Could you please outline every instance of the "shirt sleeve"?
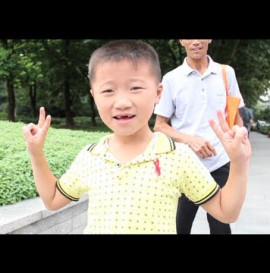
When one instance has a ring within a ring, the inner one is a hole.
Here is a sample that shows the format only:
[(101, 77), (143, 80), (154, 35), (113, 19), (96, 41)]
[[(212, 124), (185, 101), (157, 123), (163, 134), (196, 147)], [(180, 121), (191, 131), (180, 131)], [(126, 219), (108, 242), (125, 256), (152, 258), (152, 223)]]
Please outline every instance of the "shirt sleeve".
[(173, 98), (173, 94), (169, 81), (166, 77), (166, 75), (165, 74), (162, 81), (163, 89), (160, 101), (159, 102), (155, 107), (154, 112), (157, 116), (158, 115), (168, 118), (171, 118), (175, 111), (175, 106)]
[(249, 120), (254, 118), (253, 113), (251, 109), (247, 108), (247, 112), (249, 117)]
[(69, 199), (73, 201), (78, 201), (82, 195), (90, 190), (89, 183), (89, 174), (91, 163), (91, 155), (88, 151), (89, 145), (84, 147), (76, 157), (72, 163), (70, 167), (61, 177), (57, 182), (57, 187), (60, 192)]
[(197, 205), (201, 205), (209, 200), (216, 195), (219, 190), (219, 185), (215, 181), (207, 169), (200, 161), (195, 154), (187, 145), (183, 145), (181, 152), (183, 156), (182, 166), (183, 168), (183, 173), (182, 178), (181, 187), (180, 191), (185, 194), (188, 199), (189, 199)]

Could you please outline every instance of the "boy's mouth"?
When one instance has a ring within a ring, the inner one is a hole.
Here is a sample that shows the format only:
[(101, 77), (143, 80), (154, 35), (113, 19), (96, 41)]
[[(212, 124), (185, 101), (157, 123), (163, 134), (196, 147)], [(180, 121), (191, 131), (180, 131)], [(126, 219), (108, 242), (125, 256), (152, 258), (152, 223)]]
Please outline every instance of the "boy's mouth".
[(135, 115), (116, 115), (118, 116), (114, 116), (113, 118), (119, 120), (124, 120), (131, 119), (135, 117)]

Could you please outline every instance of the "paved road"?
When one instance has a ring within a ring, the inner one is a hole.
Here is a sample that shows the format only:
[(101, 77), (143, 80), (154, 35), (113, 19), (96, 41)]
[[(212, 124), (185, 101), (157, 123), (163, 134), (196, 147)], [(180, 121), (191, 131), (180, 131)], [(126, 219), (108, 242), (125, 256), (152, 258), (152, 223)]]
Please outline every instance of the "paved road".
[[(231, 224), (232, 234), (270, 234), (270, 138), (264, 135), (255, 132), (251, 132), (250, 137), (252, 148), (252, 155), (249, 175), (249, 179), (246, 198), (242, 208), (241, 213), (236, 223)], [(192, 234), (209, 234), (209, 229), (206, 214), (202, 208), (200, 208), (196, 216), (192, 229)]]

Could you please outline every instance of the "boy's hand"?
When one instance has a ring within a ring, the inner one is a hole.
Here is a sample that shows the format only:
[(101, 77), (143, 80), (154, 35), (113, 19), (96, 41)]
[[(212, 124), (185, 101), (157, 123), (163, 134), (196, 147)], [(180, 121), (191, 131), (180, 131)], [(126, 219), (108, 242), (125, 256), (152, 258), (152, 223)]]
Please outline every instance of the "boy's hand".
[(27, 143), (27, 148), (30, 154), (38, 154), (42, 153), (47, 133), (51, 123), (51, 117), (49, 114), (46, 118), (45, 114), (45, 110), (43, 106), (42, 108), (41, 106), (39, 116), (39, 120), (37, 125), (31, 123), (27, 125), (23, 126), (23, 132), (25, 139)]
[(217, 125), (214, 120), (209, 120), (210, 125), (215, 133), (217, 135), (225, 149), (232, 162), (241, 162), (244, 160), (250, 159), (251, 155), (251, 147), (250, 142), (248, 138), (248, 133), (246, 128), (235, 125), (230, 130), (221, 110), (217, 110), (217, 114), (220, 126)]

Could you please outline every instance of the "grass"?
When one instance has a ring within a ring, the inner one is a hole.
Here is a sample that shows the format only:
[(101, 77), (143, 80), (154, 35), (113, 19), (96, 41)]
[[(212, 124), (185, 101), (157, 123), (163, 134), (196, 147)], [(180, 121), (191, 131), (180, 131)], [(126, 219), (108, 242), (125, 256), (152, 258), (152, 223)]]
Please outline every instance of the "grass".
[[(0, 121), (0, 128), (1, 132), (0, 137), (0, 182), (0, 206), (11, 204), (38, 196), (34, 182), (30, 159), (26, 149), (25, 142), (22, 131), (24, 123), (20, 122), (16, 122)], [(44, 149), (50, 168), (56, 177), (60, 177), (68, 168), (80, 150), (85, 146), (98, 141), (102, 136), (108, 133), (108, 129), (104, 130), (100, 127), (95, 128), (95, 131), (74, 130), (55, 128), (51, 127), (48, 132)]]

